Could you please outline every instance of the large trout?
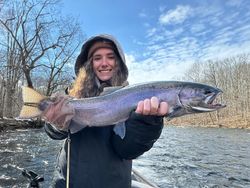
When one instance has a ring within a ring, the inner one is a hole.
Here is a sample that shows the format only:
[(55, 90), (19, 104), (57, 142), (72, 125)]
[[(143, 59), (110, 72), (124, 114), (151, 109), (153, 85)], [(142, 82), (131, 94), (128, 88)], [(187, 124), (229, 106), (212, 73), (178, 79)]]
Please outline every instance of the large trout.
[[(101, 96), (81, 99), (69, 99), (68, 103), (74, 107), (75, 111), (75, 115), (72, 120), (78, 124), (78, 127), (69, 127), (73, 133), (87, 126), (104, 126), (117, 124), (128, 119), (130, 112), (135, 109), (139, 101), (155, 96), (158, 97), (159, 101), (166, 101), (169, 106), (169, 113), (165, 116), (171, 119), (172, 118), (182, 116), (188, 114), (210, 112), (223, 108), (225, 105), (214, 102), (216, 97), (222, 92), (220, 89), (203, 84), (190, 82), (166, 81), (158, 81), (154, 82), (150, 82), (117, 88), (107, 88)], [(21, 111), (19, 118), (26, 119), (37, 117), (41, 115), (42, 111), (44, 111), (53, 100), (40, 94), (32, 89), (23, 86), (23, 95), (24, 105)]]

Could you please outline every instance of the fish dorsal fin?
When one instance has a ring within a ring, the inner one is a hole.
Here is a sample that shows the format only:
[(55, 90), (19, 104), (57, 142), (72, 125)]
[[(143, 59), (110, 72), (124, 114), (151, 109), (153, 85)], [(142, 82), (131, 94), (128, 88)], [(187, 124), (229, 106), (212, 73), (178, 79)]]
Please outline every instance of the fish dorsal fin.
[(116, 86), (114, 87), (106, 87), (104, 88), (102, 93), (100, 94), (101, 96), (109, 94), (114, 92), (126, 86)]

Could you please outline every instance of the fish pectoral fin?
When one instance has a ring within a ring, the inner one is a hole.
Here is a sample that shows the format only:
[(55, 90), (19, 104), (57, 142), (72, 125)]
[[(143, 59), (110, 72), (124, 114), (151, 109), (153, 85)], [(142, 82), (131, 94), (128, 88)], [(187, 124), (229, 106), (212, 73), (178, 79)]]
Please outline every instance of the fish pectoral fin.
[(28, 119), (40, 116), (42, 112), (41, 112), (37, 107), (29, 106), (24, 105), (22, 108), (18, 118), (21, 119)]
[(121, 139), (124, 139), (126, 132), (125, 122), (121, 122), (117, 124), (116, 124), (113, 129), (113, 130), (115, 133), (117, 135), (121, 137)]

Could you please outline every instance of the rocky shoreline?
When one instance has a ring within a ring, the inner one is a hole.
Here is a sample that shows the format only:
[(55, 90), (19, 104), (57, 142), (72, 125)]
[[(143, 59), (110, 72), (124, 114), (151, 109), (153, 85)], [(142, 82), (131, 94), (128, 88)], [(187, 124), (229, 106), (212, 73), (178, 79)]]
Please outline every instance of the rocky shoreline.
[(9, 130), (23, 129), (38, 128), (42, 128), (44, 123), (44, 122), (39, 119), (33, 120), (21, 120), (10, 118), (0, 118), (0, 132), (6, 131)]

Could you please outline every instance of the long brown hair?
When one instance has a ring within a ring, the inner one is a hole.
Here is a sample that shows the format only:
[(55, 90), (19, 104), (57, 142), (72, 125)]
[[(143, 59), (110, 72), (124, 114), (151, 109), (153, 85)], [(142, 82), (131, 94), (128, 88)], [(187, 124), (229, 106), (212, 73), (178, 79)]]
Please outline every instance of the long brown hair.
[(69, 95), (76, 98), (82, 98), (98, 96), (103, 90), (104, 87), (115, 86), (120, 86), (126, 84), (127, 86), (127, 76), (128, 74), (127, 69), (125, 64), (121, 63), (121, 61), (116, 55), (116, 66), (114, 74), (110, 80), (103, 82), (98, 79), (94, 72), (92, 62), (92, 58), (91, 58), (84, 64), (85, 66), (80, 68), (76, 79), (71, 90), (69, 91)]

